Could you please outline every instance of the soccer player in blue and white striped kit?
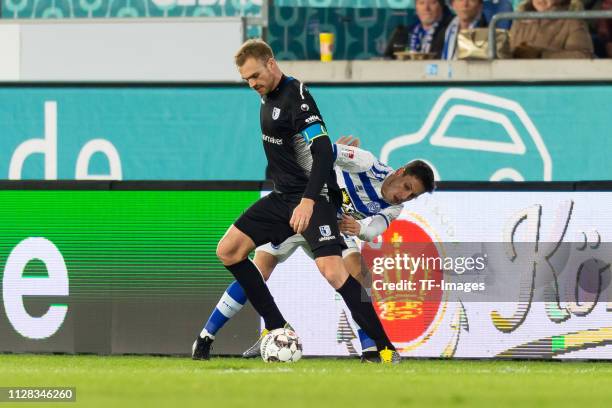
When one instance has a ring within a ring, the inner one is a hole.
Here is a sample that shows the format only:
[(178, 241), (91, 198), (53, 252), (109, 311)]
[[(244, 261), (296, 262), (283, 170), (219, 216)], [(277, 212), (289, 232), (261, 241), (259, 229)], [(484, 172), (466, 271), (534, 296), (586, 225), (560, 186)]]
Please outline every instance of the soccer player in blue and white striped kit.
[[(400, 215), (404, 202), (410, 201), (425, 192), (432, 192), (434, 188), (434, 178), (432, 169), (423, 161), (416, 160), (395, 171), (378, 160), (372, 153), (358, 148), (358, 139), (343, 138), (333, 145), (337, 181), (342, 193), (342, 213), (338, 221), (340, 229), (344, 236), (347, 247), (342, 253), (344, 263), (348, 271), (363, 285), (362, 262), (358, 244), (355, 237), (365, 241), (371, 241), (385, 231), (393, 220)], [(244, 305), (247, 299), (239, 282), (235, 281), (230, 284), (213, 311), (193, 346), (192, 355), (194, 359), (209, 359), (211, 346), (216, 334)], [(306, 254), (314, 258), (305, 239), (297, 233), (278, 246), (274, 246), (270, 243), (261, 246), (256, 249), (254, 261), (265, 280), (269, 278), (276, 265), (285, 261), (298, 247), (302, 247)], [(374, 341), (367, 336), (362, 329), (357, 329), (362, 349), (362, 361), (378, 361), (379, 357)], [(260, 340), (242, 355), (247, 358), (258, 356)], [(267, 333), (265, 329), (261, 337)]]

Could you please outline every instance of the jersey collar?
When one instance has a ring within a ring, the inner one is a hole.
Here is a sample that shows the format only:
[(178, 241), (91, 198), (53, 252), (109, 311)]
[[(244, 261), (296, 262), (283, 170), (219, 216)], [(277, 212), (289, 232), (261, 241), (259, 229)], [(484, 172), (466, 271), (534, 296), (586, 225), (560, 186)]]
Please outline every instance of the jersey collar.
[(281, 78), (278, 85), (277, 86), (274, 90), (270, 92), (270, 94), (274, 94), (276, 93), (282, 88), (290, 81), (290, 77), (285, 76), (287, 75), (282, 74)]

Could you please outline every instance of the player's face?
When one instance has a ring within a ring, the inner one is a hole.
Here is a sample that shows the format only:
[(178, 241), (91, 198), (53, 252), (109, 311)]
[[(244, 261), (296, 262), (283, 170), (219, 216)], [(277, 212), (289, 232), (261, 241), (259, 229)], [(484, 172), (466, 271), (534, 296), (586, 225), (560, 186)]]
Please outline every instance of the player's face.
[(403, 169), (399, 169), (393, 174), (387, 178), (385, 185), (383, 185), (383, 198), (388, 202), (392, 204), (400, 204), (416, 198), (425, 192), (425, 189), (421, 180), (413, 175), (403, 175)]
[(246, 81), (250, 87), (262, 96), (270, 92), (274, 89), (275, 82), (275, 78), (272, 71), (272, 66), (274, 63), (273, 59), (269, 59), (266, 63), (258, 59), (254, 58), (248, 58), (242, 66), (238, 68), (242, 79)]

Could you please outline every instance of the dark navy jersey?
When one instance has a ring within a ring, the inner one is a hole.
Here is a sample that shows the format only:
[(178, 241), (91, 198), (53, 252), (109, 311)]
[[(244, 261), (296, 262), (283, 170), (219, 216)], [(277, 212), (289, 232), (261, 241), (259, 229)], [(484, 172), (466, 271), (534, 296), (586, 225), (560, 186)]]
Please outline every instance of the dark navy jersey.
[[(261, 101), (260, 120), (264, 148), (268, 163), (268, 174), (274, 183), (276, 190), (283, 193), (303, 194), (308, 183), (313, 161), (310, 146), (315, 139), (321, 137), (328, 137), (323, 119), (314, 100), (305, 86), (295, 78), (283, 76), (277, 88), (263, 97)], [(321, 193), (340, 194), (333, 169), (331, 169)]]

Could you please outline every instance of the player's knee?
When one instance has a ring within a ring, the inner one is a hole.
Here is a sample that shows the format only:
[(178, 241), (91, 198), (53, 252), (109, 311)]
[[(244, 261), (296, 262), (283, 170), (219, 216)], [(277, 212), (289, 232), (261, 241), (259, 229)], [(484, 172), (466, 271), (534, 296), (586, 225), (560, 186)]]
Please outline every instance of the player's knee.
[(237, 263), (242, 260), (240, 256), (236, 247), (229, 244), (226, 240), (222, 239), (217, 245), (216, 254), (218, 259), (225, 265), (232, 265)]
[(260, 269), (260, 273), (261, 273), (263, 279), (267, 282), (271, 276), (271, 275), (274, 270), (274, 268), (266, 267), (268, 268)]
[(339, 289), (344, 283), (348, 277), (348, 273), (343, 273), (339, 270), (325, 270), (321, 272), (330, 285), (335, 289)]
[(362, 261), (362, 259), (359, 253), (352, 253), (343, 258), (344, 264), (347, 270), (362, 286), (366, 287), (367, 285), (365, 284), (368, 278), (369, 272), (367, 267)]
[(346, 281), (346, 277), (343, 278), (341, 274), (337, 273), (324, 273), (325, 278), (331, 286), (335, 289), (339, 289), (344, 283)]
[(334, 289), (338, 289), (343, 285), (346, 280), (348, 276), (348, 272), (344, 267), (339, 257), (337, 257), (339, 259), (334, 259), (335, 257), (324, 257), (322, 258), (317, 258), (316, 261), (318, 267), (321, 273)]
[(349, 273), (364, 287), (365, 275), (362, 274), (360, 270), (351, 270)]
[(255, 256), (253, 260), (255, 264), (260, 272), (264, 280), (267, 281), (271, 275), (278, 262), (276, 257), (263, 251), (256, 251)]

